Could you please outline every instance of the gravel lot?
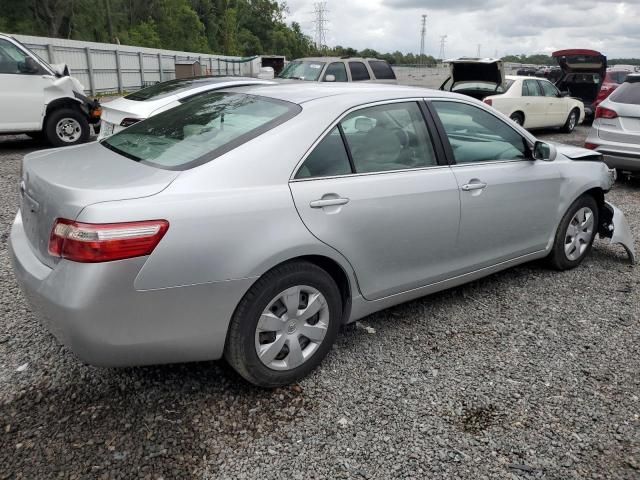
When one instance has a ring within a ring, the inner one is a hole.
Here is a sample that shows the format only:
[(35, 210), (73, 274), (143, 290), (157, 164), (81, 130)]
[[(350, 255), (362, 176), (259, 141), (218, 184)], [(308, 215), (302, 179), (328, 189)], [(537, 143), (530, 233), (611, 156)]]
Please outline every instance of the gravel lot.
[[(345, 329), (322, 367), (296, 387), (264, 391), (245, 384), (222, 362), (125, 369), (102, 369), (83, 365), (36, 322), (13, 280), (8, 258), (7, 237), (17, 206), (16, 184), (22, 155), (39, 147), (25, 137), (3, 137), (0, 146), (0, 479), (104, 478), (355, 479), (423, 478), (508, 479), (640, 479), (640, 275), (627, 264), (622, 248), (597, 243), (591, 256), (577, 269), (559, 274), (539, 264), (524, 265), (470, 284), (375, 314)], [(608, 197), (626, 213), (636, 237), (640, 237), (640, 181), (618, 184)], [(546, 133), (539, 136), (582, 145), (588, 129), (581, 126), (573, 136)]]

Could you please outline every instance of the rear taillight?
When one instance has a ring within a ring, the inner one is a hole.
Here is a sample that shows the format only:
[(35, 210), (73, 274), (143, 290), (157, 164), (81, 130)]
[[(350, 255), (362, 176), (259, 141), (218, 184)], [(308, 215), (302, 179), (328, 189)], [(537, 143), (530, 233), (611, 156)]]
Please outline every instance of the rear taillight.
[(492, 106), (492, 99), (483, 99), (484, 103), (490, 106)]
[(618, 117), (618, 114), (614, 110), (598, 106), (595, 113), (595, 118), (613, 119)]
[(97, 224), (82, 223), (58, 218), (55, 223), (50, 236), (49, 245), (49, 253), (53, 256), (63, 258), (77, 262), (92, 263), (112, 261), (148, 255), (153, 251), (169, 228), (169, 223), (165, 220), (157, 220), (121, 223)]
[(125, 127), (127, 127), (139, 122), (140, 120), (141, 119), (133, 118), (126, 118), (121, 121), (120, 126)]
[(597, 149), (599, 145), (591, 143), (586, 142), (585, 144), (585, 148), (593, 150)]

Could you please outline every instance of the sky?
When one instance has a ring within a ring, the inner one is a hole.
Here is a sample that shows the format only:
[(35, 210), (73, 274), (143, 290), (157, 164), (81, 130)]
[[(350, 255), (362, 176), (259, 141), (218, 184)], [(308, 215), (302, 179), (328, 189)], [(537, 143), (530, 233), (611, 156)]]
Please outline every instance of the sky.
[[(372, 0), (326, 0), (328, 21), (327, 44), (359, 49), (372, 48), (380, 52), (396, 51), (419, 53), (420, 47), (421, 14), (427, 14), (425, 53), (437, 57), (440, 50), (440, 36), (447, 35), (444, 57), (476, 56), (479, 44), (481, 56), (545, 53), (567, 48), (589, 48), (599, 50), (610, 58), (640, 58), (640, 0), (619, 1), (613, 0)], [(314, 36), (314, 3), (319, 0), (286, 0), (289, 9), (288, 22), (297, 21), (307, 35)]]

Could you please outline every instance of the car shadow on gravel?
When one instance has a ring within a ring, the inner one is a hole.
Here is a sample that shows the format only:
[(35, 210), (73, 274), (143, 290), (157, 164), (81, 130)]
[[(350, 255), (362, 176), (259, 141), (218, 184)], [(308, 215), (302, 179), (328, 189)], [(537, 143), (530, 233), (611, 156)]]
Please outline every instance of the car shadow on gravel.
[(150, 475), (168, 478), (190, 478), (202, 464), (205, 455), (211, 456), (241, 439), (256, 438), (269, 433), (276, 424), (294, 422), (300, 410), (310, 408), (299, 386), (270, 390), (259, 389), (244, 382), (222, 362), (211, 362), (122, 369), (101, 369), (82, 365), (77, 362), (75, 370), (76, 381), (54, 386), (44, 374), (39, 382), (0, 405), (0, 463), (0, 479), (13, 478), (20, 474), (27, 478), (48, 478), (72, 472), (97, 478), (115, 478), (118, 471), (125, 478)]

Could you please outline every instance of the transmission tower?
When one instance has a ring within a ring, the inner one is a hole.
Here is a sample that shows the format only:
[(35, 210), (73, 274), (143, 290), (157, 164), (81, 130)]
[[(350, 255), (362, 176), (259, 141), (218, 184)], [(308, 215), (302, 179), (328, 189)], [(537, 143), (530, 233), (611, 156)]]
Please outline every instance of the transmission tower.
[(328, 12), (327, 6), (327, 2), (316, 2), (314, 5), (314, 12), (315, 18), (314, 22), (315, 26), (315, 33), (314, 38), (317, 51), (324, 51), (327, 45), (326, 38), (328, 20), (327, 16)]
[(420, 52), (420, 56), (418, 62), (419, 65), (426, 63), (424, 58), (425, 52), (425, 45), (426, 27), (426, 23), (427, 15), (423, 13), (421, 23), (421, 35)]
[(481, 56), (481, 44), (477, 44), (477, 58), (480, 58)]
[(446, 40), (448, 36), (447, 35), (443, 35), (441, 36), (440, 37), (440, 44), (439, 59), (443, 62), (444, 62), (445, 56), (445, 50)]

